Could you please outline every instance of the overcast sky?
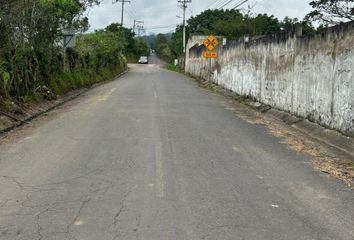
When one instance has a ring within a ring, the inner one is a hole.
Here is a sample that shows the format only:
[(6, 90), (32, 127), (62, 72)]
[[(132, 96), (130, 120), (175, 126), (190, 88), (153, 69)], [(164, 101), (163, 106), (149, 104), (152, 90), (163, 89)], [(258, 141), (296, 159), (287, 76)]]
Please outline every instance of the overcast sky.
[[(144, 21), (147, 33), (153, 32), (158, 33), (162, 32), (164, 33), (172, 31), (182, 20), (176, 17), (177, 15), (182, 16), (182, 9), (178, 7), (177, 0), (131, 0), (131, 3), (126, 3), (124, 25), (127, 27), (133, 27), (134, 19)], [(249, 0), (249, 2), (241, 6), (247, 9), (250, 5), (255, 13), (263, 13), (272, 14), (281, 19), (282, 19), (286, 16), (302, 19), (311, 9), (308, 4), (311, 0)], [(112, 0), (104, 0), (102, 4), (89, 10), (89, 18), (92, 31), (93, 30), (103, 28), (113, 22), (120, 22), (121, 16), (121, 3), (112, 4)], [(209, 8), (214, 8), (219, 7), (228, 2), (231, 1), (225, 8), (231, 8), (244, 0), (192, 0), (192, 3), (188, 4), (187, 17), (197, 14)]]

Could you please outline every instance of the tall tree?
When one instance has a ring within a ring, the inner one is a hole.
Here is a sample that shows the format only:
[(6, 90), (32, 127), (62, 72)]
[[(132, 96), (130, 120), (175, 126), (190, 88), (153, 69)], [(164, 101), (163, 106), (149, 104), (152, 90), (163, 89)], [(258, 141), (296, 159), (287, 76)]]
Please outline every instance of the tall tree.
[(183, 27), (184, 26), (181, 25), (177, 26), (176, 30), (172, 35), (170, 44), (170, 48), (174, 59), (179, 57), (180, 55), (183, 51)]
[(313, 19), (311, 20), (319, 21), (326, 24), (336, 24), (347, 21), (354, 21), (354, 0), (315, 0), (309, 3), (314, 9), (309, 15), (308, 13), (308, 18)]
[[(262, 14), (253, 14), (249, 12), (244, 14), (237, 10), (209, 9), (192, 18), (187, 21), (187, 35), (196, 34), (202, 34), (206, 35), (211, 34), (223, 36), (229, 39), (238, 39), (244, 35), (255, 36), (273, 34), (285, 30), (293, 29), (296, 24), (302, 24), (305, 34), (313, 33), (315, 30), (310, 21), (308, 20), (299, 21), (298, 19), (294, 19), (286, 18), (282, 21), (281, 21), (272, 15)], [(170, 44), (170, 48), (174, 57), (179, 57), (183, 52), (181, 35), (183, 30), (178, 26), (175, 33), (172, 35), (172, 39)]]

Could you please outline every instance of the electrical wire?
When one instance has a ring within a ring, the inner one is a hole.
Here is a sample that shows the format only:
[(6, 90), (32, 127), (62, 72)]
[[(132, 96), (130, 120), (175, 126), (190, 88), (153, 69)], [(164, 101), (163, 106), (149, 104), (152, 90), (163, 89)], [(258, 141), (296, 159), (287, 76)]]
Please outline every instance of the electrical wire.
[(172, 28), (177, 26), (177, 24), (173, 24), (175, 25), (161, 26), (157, 26), (147, 27), (145, 28), (150, 30), (152, 29), (154, 30), (163, 29)]
[(136, 12), (135, 7), (132, 6), (133, 2), (130, 2), (132, 3), (128, 5), (128, 8), (131, 12), (135, 19), (137, 19), (137, 17), (138, 13)]
[(224, 0), (219, 0), (215, 1), (206, 8), (209, 9), (214, 5), (216, 6), (222, 2)]
[(225, 3), (220, 7), (218, 8), (220, 9), (224, 8), (226, 6), (234, 1), (235, 0), (230, 0)]
[(215, 7), (218, 9), (220, 9), (224, 4), (225, 6), (225, 2), (226, 3), (231, 0), (225, 0), (221, 2)]
[(233, 7), (232, 8), (232, 9), (236, 9), (244, 4), (250, 0), (244, 0), (244, 1), (240, 3)]
[(130, 9), (126, 8), (125, 10), (128, 14), (128, 16), (129, 14), (132, 19), (136, 19), (135, 15), (134, 14)]

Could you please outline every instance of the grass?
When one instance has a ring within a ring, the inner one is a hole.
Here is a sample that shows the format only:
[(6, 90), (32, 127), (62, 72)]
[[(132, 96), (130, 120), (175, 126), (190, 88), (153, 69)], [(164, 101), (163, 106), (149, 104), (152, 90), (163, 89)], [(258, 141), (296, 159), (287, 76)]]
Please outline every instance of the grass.
[(242, 104), (247, 105), (248, 105), (247, 102), (248, 99), (250, 99), (246, 96), (240, 95), (238, 95), (236, 96), (232, 99)]
[(120, 73), (124, 71), (124, 66), (117, 66), (113, 68), (113, 67), (103, 69), (98, 73), (91, 71), (87, 71), (67, 72), (54, 75), (51, 80), (49, 87), (51, 91), (58, 95), (64, 94), (72, 90), (84, 87), (88, 87), (96, 83), (107, 80), (111, 79)]
[(169, 63), (165, 65), (165, 69), (172, 71), (179, 72), (179, 73), (183, 71), (177, 66), (173, 64)]

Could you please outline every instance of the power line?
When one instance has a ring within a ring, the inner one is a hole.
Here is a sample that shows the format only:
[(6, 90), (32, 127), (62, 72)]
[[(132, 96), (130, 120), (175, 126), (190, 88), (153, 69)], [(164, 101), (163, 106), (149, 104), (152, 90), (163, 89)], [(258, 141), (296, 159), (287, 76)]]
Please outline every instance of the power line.
[(156, 28), (161, 27), (165, 27), (174, 26), (178, 24), (166, 24), (164, 25), (155, 25), (149, 27), (151, 28), (153, 28), (158, 27)]
[(113, 3), (121, 2), (122, 3), (122, 7), (121, 20), (121, 26), (123, 26), (124, 22), (124, 9), (125, 3), (129, 3), (132, 1), (126, 0), (113, 0)]
[(126, 10), (129, 10), (133, 15), (136, 20), (137, 17), (138, 16), (136, 10), (135, 12), (135, 8), (133, 8), (132, 4), (127, 5), (130, 7)]
[(214, 5), (216, 6), (216, 5), (220, 4), (220, 2), (224, 1), (222, 0), (219, 0), (215, 1), (206, 8), (209, 9)]
[[(170, 34), (171, 32), (171, 34), (175, 31), (172, 29), (170, 30), (160, 31), (157, 33), (164, 34)], [(148, 31), (148, 34), (152, 35), (150, 34), (156, 35), (157, 32), (153, 30), (152, 31)]]
[(231, 9), (236, 9), (242, 5), (249, 1), (250, 0), (244, 0), (244, 1), (238, 4)]
[(175, 26), (171, 27), (159, 28), (144, 28), (148, 31), (160, 31), (158, 32), (165, 31), (173, 31), (175, 30)]
[(176, 25), (170, 25), (172, 26), (158, 27), (148, 27), (145, 29), (151, 30), (166, 29), (171, 29), (176, 27)]
[(127, 8), (126, 7), (126, 11), (128, 14), (132, 19), (136, 19), (136, 17), (134, 13), (130, 10)]
[(220, 7), (218, 8), (220, 9), (224, 8), (226, 6), (235, 0), (230, 0), (225, 3)]
[(222, 5), (223, 5), (229, 0), (224, 0), (222, 1), (218, 3), (220, 4), (216, 5), (217, 10), (218, 9), (220, 9)]

